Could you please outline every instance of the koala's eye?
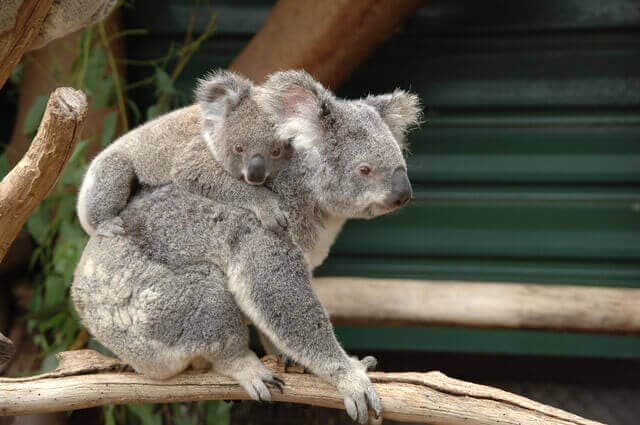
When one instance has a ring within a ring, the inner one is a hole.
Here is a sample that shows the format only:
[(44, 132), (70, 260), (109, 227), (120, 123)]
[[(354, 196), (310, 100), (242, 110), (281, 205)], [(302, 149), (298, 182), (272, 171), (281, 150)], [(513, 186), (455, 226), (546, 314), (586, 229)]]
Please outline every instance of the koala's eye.
[(282, 149), (280, 146), (276, 146), (272, 148), (271, 152), (271, 156), (275, 158), (279, 158), (282, 154)]
[(244, 148), (240, 145), (236, 145), (234, 148), (234, 149), (236, 153), (240, 154), (244, 152)]
[(370, 165), (366, 164), (361, 164), (360, 166), (359, 164), (358, 170), (359, 174), (364, 176), (368, 176), (372, 173), (372, 169)]

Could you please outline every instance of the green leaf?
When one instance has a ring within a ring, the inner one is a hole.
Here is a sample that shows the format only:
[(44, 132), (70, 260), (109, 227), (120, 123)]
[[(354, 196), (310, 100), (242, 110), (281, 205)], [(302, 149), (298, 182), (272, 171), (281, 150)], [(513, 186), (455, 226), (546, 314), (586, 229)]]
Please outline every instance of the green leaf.
[(212, 401), (208, 402), (207, 411), (207, 425), (229, 425), (230, 421), (230, 411), (233, 404), (232, 402), (227, 402), (220, 400), (218, 401)]
[(133, 115), (134, 122), (140, 122), (142, 115), (140, 109), (136, 103), (132, 100), (129, 98), (126, 99), (127, 104)]
[(35, 240), (41, 246), (45, 241), (49, 231), (51, 219), (51, 211), (47, 208), (45, 203), (43, 203), (33, 212), (27, 221), (26, 226), (27, 231)]
[(156, 87), (156, 93), (159, 95), (171, 95), (176, 93), (173, 80), (171, 78), (163, 69), (155, 67), (155, 71), (154, 76)]
[(133, 404), (127, 406), (128, 410), (141, 421), (142, 425), (162, 425), (160, 414), (156, 413), (156, 414), (153, 413), (154, 405), (150, 404)]
[(101, 138), (101, 144), (103, 148), (110, 144), (113, 140), (114, 135), (116, 130), (117, 118), (116, 111), (110, 111), (106, 116), (103, 122), (103, 126)]
[(162, 114), (161, 109), (159, 105), (151, 105), (147, 110), (147, 121), (151, 120), (155, 118), (160, 115)]
[(17, 64), (12, 71), (10, 76), (9, 79), (11, 83), (17, 85), (19, 84), (21, 80), (23, 75), (24, 63), (20, 62), (22, 63)]
[(2, 179), (10, 170), (10, 166), (5, 154), (3, 153), (0, 157), (0, 179)]
[(88, 144), (88, 140), (81, 140), (76, 146), (67, 164), (64, 169), (60, 180), (60, 184), (65, 185), (79, 186), (86, 171), (86, 166), (84, 163), (84, 152)]
[(53, 370), (57, 367), (58, 363), (56, 356), (56, 354), (63, 350), (58, 350), (47, 355), (43, 360), (40, 368), (40, 372), (42, 373), (47, 372)]
[(107, 406), (103, 406), (104, 425), (116, 425), (116, 421), (114, 413), (114, 407), (113, 405), (109, 405)]
[(46, 105), (49, 97), (45, 95), (41, 95), (36, 98), (26, 114), (25, 119), (23, 126), (23, 131), (24, 135), (28, 138), (33, 138), (36, 133), (45, 111)]
[(44, 301), (45, 309), (50, 310), (48, 309), (54, 310), (64, 304), (67, 296), (68, 284), (61, 276), (49, 274), (45, 280), (45, 296)]

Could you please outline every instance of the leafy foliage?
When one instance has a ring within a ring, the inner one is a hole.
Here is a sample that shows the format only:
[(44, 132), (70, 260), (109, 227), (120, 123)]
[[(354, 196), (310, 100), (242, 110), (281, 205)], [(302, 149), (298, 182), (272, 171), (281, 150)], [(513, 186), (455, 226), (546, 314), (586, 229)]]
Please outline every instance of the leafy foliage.
[[(190, 96), (176, 89), (175, 82), (186, 64), (199, 47), (213, 32), (214, 19), (211, 19), (205, 31), (195, 39), (189, 30), (181, 47), (172, 46), (164, 59), (136, 64), (148, 67), (150, 75), (142, 81), (125, 84), (118, 72), (119, 61), (110, 50), (110, 41), (126, 36), (144, 34), (145, 30), (126, 30), (109, 36), (101, 23), (85, 29), (79, 38), (74, 61), (69, 69), (52, 69), (51, 73), (60, 85), (70, 85), (82, 90), (87, 94), (91, 110), (107, 110), (100, 133), (95, 135), (95, 140), (81, 140), (76, 147), (61, 177), (50, 194), (33, 213), (24, 228), (37, 244), (30, 264), (34, 286), (27, 326), (42, 355), (42, 371), (55, 367), (55, 354), (66, 349), (80, 348), (87, 345), (88, 335), (83, 329), (69, 299), (69, 292), (74, 270), (88, 238), (80, 227), (75, 210), (77, 190), (88, 165), (86, 156), (87, 148), (96, 142), (102, 149), (113, 141), (119, 131), (127, 132), (130, 125), (138, 125), (142, 118), (151, 119), (187, 102)], [(230, 404), (219, 401), (162, 405), (107, 406), (103, 410), (105, 425), (123, 424), (158, 425), (165, 423), (182, 425), (205, 423), (211, 425), (229, 424)], [(48, 96), (38, 96), (27, 112), (22, 130), (26, 137), (33, 138), (42, 119)], [(126, 96), (126, 91), (146, 85), (155, 87), (155, 102), (142, 114), (135, 102)], [(0, 177), (4, 176), (10, 169), (4, 153), (0, 157)], [(22, 77), (22, 64), (12, 73), (12, 82), (16, 82)], [(105, 351), (95, 341), (91, 341), (90, 346)]]

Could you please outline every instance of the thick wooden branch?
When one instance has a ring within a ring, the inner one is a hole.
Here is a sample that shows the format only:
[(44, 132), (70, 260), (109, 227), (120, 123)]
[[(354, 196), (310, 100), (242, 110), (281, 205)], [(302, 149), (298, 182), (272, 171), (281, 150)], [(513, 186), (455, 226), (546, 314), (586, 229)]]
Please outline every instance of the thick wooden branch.
[(295, 68), (305, 69), (326, 85), (334, 87), (345, 79), (358, 64), (376, 47), (389, 37), (407, 17), (414, 13), (424, 0), (383, 1), (375, 0), (342, 0), (334, 1), (298, 0), (279, 0), (274, 7), (266, 23), (230, 66), (230, 69), (238, 71), (257, 82), (261, 82), (268, 74), (282, 69)]
[[(107, 358), (90, 350), (60, 353), (60, 367), (52, 372), (28, 378), (0, 378), (0, 415), (16, 415), (71, 410), (110, 404), (133, 403), (158, 403), (222, 399), (247, 400), (249, 395), (233, 380), (213, 373), (188, 372), (166, 381), (155, 381), (126, 370), (126, 366), (114, 359)], [(418, 373), (376, 373), (369, 373), (383, 404), (383, 416), (388, 419), (437, 425), (493, 425), (498, 423), (505, 425), (597, 425), (597, 423), (501, 390), (450, 378), (438, 372)], [(287, 382), (283, 392), (272, 391), (274, 400), (343, 409), (343, 400), (334, 387), (311, 374), (284, 373), (273, 359), (267, 357), (264, 362)]]
[(69, 88), (58, 88), (51, 95), (38, 131), (27, 153), (8, 175), (0, 183), (0, 262), (4, 258), (10, 245), (31, 213), (54, 186), (72, 152), (79, 134), (79, 130), (87, 111), (86, 96), (80, 91)]
[(6, 30), (0, 33), (0, 87), (2, 87), (10, 75), (13, 69), (20, 61), (23, 55), (29, 48), (38, 34), (54, 0), (23, 0), (17, 12), (13, 27)]
[(482, 328), (500, 328), (554, 330), (603, 333), (640, 333), (640, 289), (568, 286), (510, 283), (492, 283), (387, 279), (345, 278), (315, 278), (314, 287), (322, 303), (328, 310), (334, 323), (343, 324), (419, 325), (426, 326), (448, 326)]

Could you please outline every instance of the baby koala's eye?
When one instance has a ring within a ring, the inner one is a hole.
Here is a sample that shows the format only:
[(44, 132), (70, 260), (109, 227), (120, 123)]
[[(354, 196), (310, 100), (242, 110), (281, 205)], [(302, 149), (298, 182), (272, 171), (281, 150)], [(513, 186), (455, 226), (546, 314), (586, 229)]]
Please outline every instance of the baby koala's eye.
[(240, 145), (235, 145), (234, 149), (236, 153), (240, 154), (244, 152), (244, 148)]
[(362, 164), (358, 166), (358, 170), (359, 174), (364, 176), (368, 176), (372, 173), (372, 169), (370, 165), (366, 164)]
[(282, 149), (280, 146), (276, 146), (272, 148), (271, 152), (271, 156), (274, 158), (279, 158), (282, 154)]

